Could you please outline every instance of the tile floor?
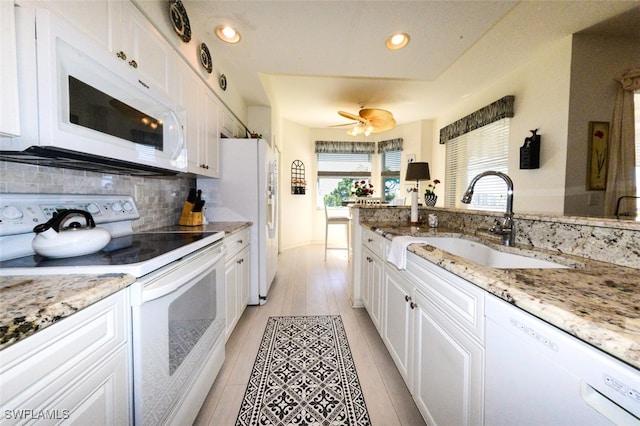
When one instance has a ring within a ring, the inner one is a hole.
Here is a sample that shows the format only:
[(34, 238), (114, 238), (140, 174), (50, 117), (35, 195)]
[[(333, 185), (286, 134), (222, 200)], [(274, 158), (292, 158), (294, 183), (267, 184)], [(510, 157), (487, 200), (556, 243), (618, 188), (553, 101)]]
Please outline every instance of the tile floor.
[(268, 301), (265, 305), (258, 307), (251, 306), (247, 308), (226, 345), (226, 360), (196, 420), (195, 425), (225, 426), (234, 424), (267, 320), (268, 316), (293, 315), (341, 315), (343, 320), (370, 416), (373, 425), (387, 426), (404, 425), (409, 426), (425, 424), (411, 396), (365, 309), (354, 309), (348, 304), (346, 289), (350, 274), (345, 250), (329, 250), (326, 263), (322, 260), (324, 255), (324, 245), (311, 245), (285, 251), (279, 255), (278, 275), (271, 288)]

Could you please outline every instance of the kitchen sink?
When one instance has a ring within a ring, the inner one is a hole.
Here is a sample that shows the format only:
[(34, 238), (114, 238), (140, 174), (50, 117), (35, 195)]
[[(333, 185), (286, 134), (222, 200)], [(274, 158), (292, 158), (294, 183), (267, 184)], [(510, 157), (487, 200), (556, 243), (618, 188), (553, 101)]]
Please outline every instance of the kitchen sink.
[(504, 252), (494, 249), (481, 243), (461, 238), (451, 237), (421, 237), (420, 242), (426, 243), (432, 246), (478, 264), (495, 268), (508, 269), (561, 268), (568, 268), (568, 266), (549, 261), (522, 255)]

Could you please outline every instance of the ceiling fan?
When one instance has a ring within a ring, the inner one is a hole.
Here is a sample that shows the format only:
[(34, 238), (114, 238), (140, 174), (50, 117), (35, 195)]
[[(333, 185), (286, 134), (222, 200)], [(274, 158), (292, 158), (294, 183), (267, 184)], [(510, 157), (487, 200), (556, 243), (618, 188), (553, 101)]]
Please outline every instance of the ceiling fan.
[(354, 136), (361, 134), (365, 134), (367, 136), (372, 133), (378, 133), (393, 129), (396, 125), (396, 121), (393, 117), (392, 113), (386, 110), (373, 108), (361, 108), (358, 115), (352, 114), (348, 112), (338, 111), (338, 114), (355, 122), (341, 125), (333, 126), (332, 127), (355, 125), (352, 129), (348, 130), (347, 134)]

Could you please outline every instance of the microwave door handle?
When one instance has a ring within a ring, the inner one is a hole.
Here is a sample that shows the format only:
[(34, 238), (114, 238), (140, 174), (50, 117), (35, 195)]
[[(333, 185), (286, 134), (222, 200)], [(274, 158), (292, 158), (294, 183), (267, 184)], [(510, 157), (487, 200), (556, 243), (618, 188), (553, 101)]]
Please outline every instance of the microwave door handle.
[(182, 124), (179, 119), (177, 115), (174, 111), (170, 111), (169, 113), (176, 124), (178, 131), (178, 140), (179, 142), (177, 147), (170, 160), (177, 160), (182, 153), (185, 144), (184, 137), (184, 130)]

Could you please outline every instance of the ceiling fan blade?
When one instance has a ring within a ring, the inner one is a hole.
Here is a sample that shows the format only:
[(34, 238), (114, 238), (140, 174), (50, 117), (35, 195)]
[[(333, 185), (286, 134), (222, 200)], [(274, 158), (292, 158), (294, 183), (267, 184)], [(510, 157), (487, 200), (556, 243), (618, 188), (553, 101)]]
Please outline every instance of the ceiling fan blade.
[(340, 127), (349, 126), (353, 126), (359, 123), (355, 122), (352, 122), (350, 123), (340, 124), (328, 126), (331, 127)]
[(372, 133), (377, 133), (382, 132), (393, 129), (396, 125), (396, 122), (392, 114), (388, 111), (380, 109), (363, 109), (360, 111), (360, 115), (367, 120), (373, 128)]
[(342, 111), (338, 111), (338, 114), (342, 116), (343, 117), (359, 122), (366, 123), (367, 120), (364, 118), (360, 116), (355, 115), (347, 112)]

